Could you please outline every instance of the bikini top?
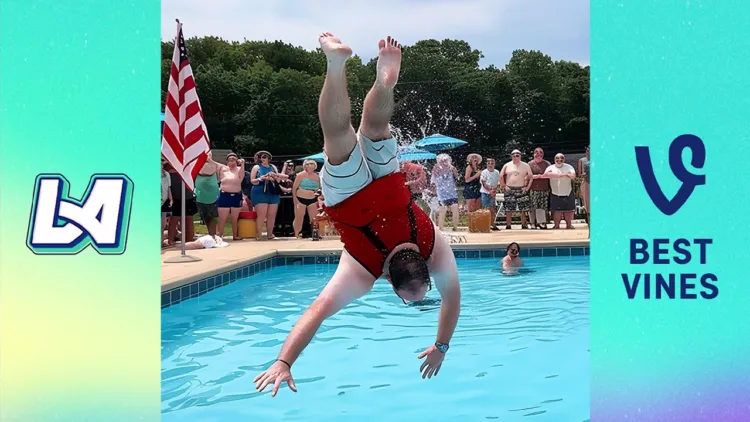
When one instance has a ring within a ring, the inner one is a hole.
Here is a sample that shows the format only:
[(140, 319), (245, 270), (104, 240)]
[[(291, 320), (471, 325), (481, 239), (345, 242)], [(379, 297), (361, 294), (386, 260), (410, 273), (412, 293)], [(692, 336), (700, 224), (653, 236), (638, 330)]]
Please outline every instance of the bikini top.
[(300, 183), (299, 188), (302, 189), (310, 191), (315, 191), (320, 187), (319, 182), (313, 179), (309, 178), (304, 178)]

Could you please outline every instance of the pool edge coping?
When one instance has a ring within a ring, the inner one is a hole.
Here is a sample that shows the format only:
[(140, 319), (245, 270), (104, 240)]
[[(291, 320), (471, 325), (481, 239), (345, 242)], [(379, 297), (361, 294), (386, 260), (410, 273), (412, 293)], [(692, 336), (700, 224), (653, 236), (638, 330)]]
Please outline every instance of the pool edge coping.
[[(191, 275), (174, 279), (161, 284), (161, 294), (180, 288), (205, 279), (213, 277), (270, 259), (277, 257), (285, 257), (292, 256), (297, 257), (331, 255), (340, 255), (344, 247), (336, 248), (304, 249), (282, 249), (272, 250), (249, 258), (232, 261), (209, 270), (197, 272)], [(547, 241), (525, 242), (522, 247), (526, 249), (553, 248), (590, 248), (590, 239), (580, 240), (553, 240)], [(479, 251), (486, 250), (495, 250), (505, 248), (510, 242), (505, 243), (455, 243), (450, 245), (453, 250), (475, 250)]]

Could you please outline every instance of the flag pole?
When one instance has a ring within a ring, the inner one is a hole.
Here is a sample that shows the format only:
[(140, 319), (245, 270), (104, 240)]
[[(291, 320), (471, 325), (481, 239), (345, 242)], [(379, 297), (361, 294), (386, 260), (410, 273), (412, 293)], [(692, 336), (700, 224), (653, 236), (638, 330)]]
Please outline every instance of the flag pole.
[(185, 199), (186, 192), (185, 185), (184, 181), (181, 185), (182, 192), (181, 201), (181, 226), (180, 224), (181, 230), (181, 257), (184, 259), (186, 256), (185, 248), (186, 240), (186, 197)]
[[(184, 180), (182, 180), (181, 189), (182, 194), (181, 199), (181, 223), (180, 227), (181, 231), (181, 250), (180, 255), (175, 256), (165, 259), (164, 263), (185, 263), (202, 261), (201, 258), (189, 255), (186, 254), (186, 189)], [(177, 24), (177, 36), (175, 39), (175, 46), (177, 46), (181, 23), (180, 23), (179, 19), (175, 19)], [(181, 173), (180, 178), (182, 179), (183, 175)], [(189, 224), (193, 224), (192, 220)]]

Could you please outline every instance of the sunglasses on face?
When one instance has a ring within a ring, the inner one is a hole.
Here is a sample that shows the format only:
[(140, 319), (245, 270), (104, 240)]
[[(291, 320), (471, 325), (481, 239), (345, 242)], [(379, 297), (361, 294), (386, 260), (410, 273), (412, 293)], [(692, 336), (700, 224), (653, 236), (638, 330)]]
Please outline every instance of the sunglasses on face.
[(519, 250), (517, 249), (513, 249), (513, 248), (509, 250), (512, 253), (519, 253)]
[(520, 157), (520, 154), (512, 154), (513, 157)]

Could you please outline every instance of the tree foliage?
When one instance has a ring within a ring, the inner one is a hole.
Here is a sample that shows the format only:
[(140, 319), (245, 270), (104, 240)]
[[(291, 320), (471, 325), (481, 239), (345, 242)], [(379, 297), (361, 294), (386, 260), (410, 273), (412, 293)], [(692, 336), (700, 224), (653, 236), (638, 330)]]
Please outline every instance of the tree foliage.
[[(515, 147), (527, 153), (537, 145), (551, 152), (582, 151), (589, 141), (589, 69), (573, 62), (557, 61), (538, 51), (516, 50), (504, 69), (479, 66), (482, 53), (461, 40), (425, 40), (404, 47), (401, 73), (395, 94), (396, 110), (392, 123), (401, 140), (416, 140), (436, 132), (469, 141), (471, 151), (487, 154), (504, 154)], [(247, 156), (259, 149), (268, 149), (279, 155), (316, 153), (322, 150), (322, 135), (317, 117), (318, 97), (325, 78), (326, 59), (321, 50), (311, 51), (278, 41), (227, 42), (214, 36), (188, 39), (187, 46), (212, 145), (217, 148), (231, 148)], [(375, 78), (376, 58), (366, 61), (354, 55), (347, 64), (348, 87), (352, 104), (352, 119), (356, 127), (361, 115), (363, 99)], [(174, 43), (164, 42), (162, 46), (162, 105), (165, 97)]]

